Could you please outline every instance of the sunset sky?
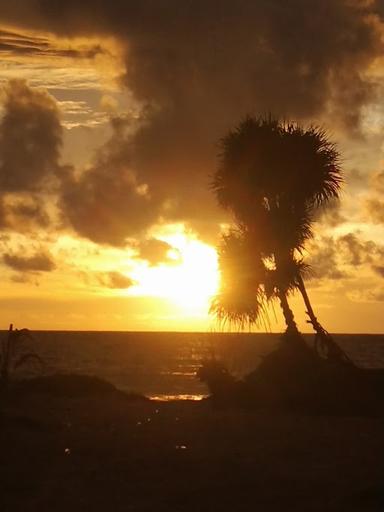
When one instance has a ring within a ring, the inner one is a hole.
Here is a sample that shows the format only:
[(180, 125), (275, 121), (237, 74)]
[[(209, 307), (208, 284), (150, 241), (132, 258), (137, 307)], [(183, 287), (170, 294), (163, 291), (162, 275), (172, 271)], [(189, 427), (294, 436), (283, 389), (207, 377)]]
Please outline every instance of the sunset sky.
[[(0, 328), (6, 328), (10, 322), (33, 329), (179, 330), (216, 330), (220, 328), (207, 314), (210, 297), (217, 290), (219, 279), (215, 246), (232, 219), (218, 207), (209, 185), (217, 164), (217, 141), (248, 113), (257, 115), (272, 112), (275, 116), (323, 126), (341, 152), (345, 181), (341, 202), (318, 214), (314, 240), (306, 247), (313, 274), (307, 286), (320, 322), (331, 332), (384, 332), (384, 0), (194, 0), (0, 0), (0, 228), (2, 284), (0, 299)], [(301, 329), (309, 332), (299, 298), (291, 300)], [(283, 321), (277, 307), (270, 317), (272, 331), (283, 330)]]

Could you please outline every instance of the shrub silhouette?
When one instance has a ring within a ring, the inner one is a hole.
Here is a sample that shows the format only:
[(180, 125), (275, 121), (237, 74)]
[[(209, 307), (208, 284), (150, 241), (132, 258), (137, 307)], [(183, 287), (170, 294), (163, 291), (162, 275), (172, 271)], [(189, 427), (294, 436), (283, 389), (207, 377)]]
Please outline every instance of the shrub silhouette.
[(10, 324), (7, 336), (2, 340), (0, 350), (0, 386), (4, 388), (8, 386), (13, 374), (16, 369), (29, 364), (33, 361), (43, 364), (42, 359), (33, 351), (24, 347), (24, 341), (28, 339), (33, 341), (34, 339), (29, 330), (24, 328), (20, 330), (16, 329), (13, 329), (13, 324)]

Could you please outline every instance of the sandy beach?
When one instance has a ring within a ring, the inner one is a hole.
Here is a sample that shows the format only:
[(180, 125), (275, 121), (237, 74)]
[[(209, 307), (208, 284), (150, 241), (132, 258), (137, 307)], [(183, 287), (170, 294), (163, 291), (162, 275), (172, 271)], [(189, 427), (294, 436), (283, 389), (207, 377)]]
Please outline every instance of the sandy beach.
[(3, 512), (60, 511), (232, 511), (372, 511), (384, 511), (384, 418), (372, 418), (309, 416), (261, 411), (217, 410), (208, 401), (196, 402), (185, 401), (165, 402), (132, 400), (118, 392), (103, 395), (76, 397), (29, 394), (10, 399), (3, 404), (0, 426), (2, 458), (0, 482), (0, 508)]

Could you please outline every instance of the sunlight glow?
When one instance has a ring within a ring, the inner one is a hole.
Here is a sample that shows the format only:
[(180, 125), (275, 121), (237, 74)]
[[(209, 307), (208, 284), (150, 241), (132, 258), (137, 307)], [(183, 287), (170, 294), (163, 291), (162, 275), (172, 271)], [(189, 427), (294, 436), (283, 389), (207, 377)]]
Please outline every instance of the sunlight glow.
[(215, 248), (183, 234), (164, 236), (163, 239), (177, 250), (179, 255), (179, 263), (176, 259), (174, 265), (163, 265), (152, 267), (145, 265), (139, 266), (131, 273), (131, 277), (139, 284), (128, 291), (130, 295), (135, 295), (161, 297), (172, 300), (180, 309), (180, 313), (198, 315), (207, 315), (211, 297), (216, 293), (219, 285), (219, 277), (217, 255)]

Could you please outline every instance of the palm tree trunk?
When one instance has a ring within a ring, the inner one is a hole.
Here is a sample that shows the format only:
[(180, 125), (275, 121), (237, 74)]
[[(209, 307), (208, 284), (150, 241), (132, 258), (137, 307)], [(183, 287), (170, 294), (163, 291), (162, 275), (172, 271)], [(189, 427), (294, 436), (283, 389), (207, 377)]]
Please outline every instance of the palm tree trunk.
[(352, 364), (352, 362), (345, 352), (340, 348), (326, 330), (321, 325), (318, 321), (313, 310), (302, 276), (298, 273), (297, 278), (297, 282), (299, 290), (303, 298), (305, 305), (307, 314), (309, 318), (308, 322), (312, 324), (313, 328), (316, 333), (315, 344), (315, 351), (319, 354), (320, 350), (318, 345), (320, 344), (321, 348), (325, 349), (327, 358), (340, 361), (347, 362)]
[(297, 282), (299, 290), (303, 298), (305, 305), (307, 314), (309, 318), (309, 323), (311, 323), (314, 329), (317, 333), (324, 330), (319, 323), (316, 317), (314, 312), (308, 295), (306, 289), (302, 276), (298, 272), (297, 278)]
[(296, 322), (295, 322), (293, 313), (290, 307), (287, 299), (286, 292), (279, 289), (278, 293), (281, 307), (284, 316), (285, 322), (287, 327), (286, 332), (290, 334), (298, 335), (299, 333)]
[[(285, 338), (288, 340), (300, 339), (300, 334), (295, 321), (293, 312), (290, 307), (288, 302), (287, 295), (287, 291), (284, 286), (277, 285), (277, 290), (281, 308), (282, 310), (286, 325), (286, 332), (287, 336)], [(281, 272), (281, 270), (285, 268), (285, 259), (279, 254), (275, 252), (275, 262), (277, 275)]]

